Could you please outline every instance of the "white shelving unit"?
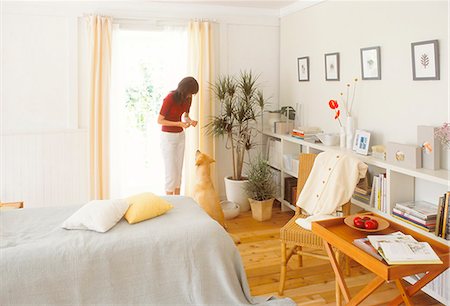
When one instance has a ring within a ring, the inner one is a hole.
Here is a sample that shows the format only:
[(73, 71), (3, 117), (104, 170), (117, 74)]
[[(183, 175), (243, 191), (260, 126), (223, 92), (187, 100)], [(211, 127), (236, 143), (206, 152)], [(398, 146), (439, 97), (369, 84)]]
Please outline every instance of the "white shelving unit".
[[(265, 147), (270, 138), (281, 142), (281, 150), (275, 158), (279, 158), (276, 168), (280, 171), (280, 175), (281, 195), (279, 199), (282, 204), (282, 210), (295, 209), (293, 205), (284, 200), (284, 178), (288, 176), (297, 177), (297, 169), (288, 170), (284, 168), (283, 155), (287, 154), (298, 155), (301, 153), (318, 153), (329, 150), (334, 150), (342, 152), (354, 154), (369, 166), (369, 171), (372, 175), (376, 175), (380, 173), (386, 173), (387, 185), (387, 207), (385, 213), (375, 208), (356, 200), (352, 199), (353, 204), (365, 210), (375, 212), (390, 220), (400, 223), (406, 227), (410, 228), (433, 239), (450, 246), (450, 242), (442, 238), (435, 236), (434, 233), (426, 232), (396, 218), (391, 215), (392, 210), (395, 203), (418, 200), (425, 200), (429, 202), (437, 204), (438, 198), (447, 191), (450, 190), (450, 171), (446, 170), (411, 169), (398, 166), (389, 162), (371, 157), (358, 154), (351, 150), (338, 147), (332, 147), (295, 138), (289, 135), (276, 134), (269, 131), (262, 131), (262, 142)], [(444, 274), (437, 278), (431, 283), (424, 287), (423, 291), (446, 305), (450, 298), (446, 290), (442, 290), (450, 285), (446, 277), (449, 271), (447, 270)], [(419, 190), (427, 189), (427, 194), (424, 199)], [(410, 282), (414, 282), (413, 278), (410, 277), (405, 279)], [(416, 188), (420, 184), (424, 184), (427, 187)]]

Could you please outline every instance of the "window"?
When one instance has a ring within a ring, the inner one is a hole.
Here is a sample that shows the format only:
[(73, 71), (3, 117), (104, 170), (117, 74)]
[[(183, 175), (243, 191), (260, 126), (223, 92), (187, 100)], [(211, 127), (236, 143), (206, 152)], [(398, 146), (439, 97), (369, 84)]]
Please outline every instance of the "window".
[(160, 126), (156, 123), (162, 101), (169, 91), (174, 90), (179, 82), (187, 73), (187, 38), (186, 27), (181, 28), (137, 30), (118, 29), (114, 31), (113, 40), (112, 79), (111, 88), (112, 102), (110, 113), (111, 197), (123, 197), (136, 193), (149, 191), (159, 194), (164, 194), (164, 168), (160, 148)]

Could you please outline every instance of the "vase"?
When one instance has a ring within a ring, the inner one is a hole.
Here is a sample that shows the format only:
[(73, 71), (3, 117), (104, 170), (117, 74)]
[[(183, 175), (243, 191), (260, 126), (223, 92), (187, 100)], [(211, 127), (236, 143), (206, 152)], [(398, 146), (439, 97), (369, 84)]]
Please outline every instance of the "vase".
[(346, 135), (346, 148), (348, 149), (352, 149), (353, 145), (353, 141), (355, 132), (355, 125), (354, 118), (350, 116), (349, 115), (346, 119), (345, 133)]
[(250, 210), (250, 205), (248, 201), (247, 194), (245, 190), (245, 187), (249, 180), (232, 180), (231, 177), (224, 177), (225, 185), (225, 189), (227, 200), (238, 204), (241, 212), (244, 212)]
[(340, 138), (340, 146), (341, 148), (345, 148), (346, 146), (346, 134), (345, 127), (342, 126), (341, 125), (339, 134)]

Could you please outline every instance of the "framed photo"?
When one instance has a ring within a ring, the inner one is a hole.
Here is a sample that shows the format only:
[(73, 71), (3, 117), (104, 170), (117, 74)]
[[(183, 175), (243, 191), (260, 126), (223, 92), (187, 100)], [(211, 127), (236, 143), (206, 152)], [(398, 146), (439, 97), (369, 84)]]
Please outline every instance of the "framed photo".
[(361, 48), (361, 60), (362, 80), (381, 80), (381, 67), (380, 52), (380, 48), (378, 45), (377, 47)]
[(309, 57), (300, 57), (302, 58), (298, 58), (298, 81), (309, 81)]
[(369, 146), (370, 140), (370, 133), (366, 131), (362, 130), (356, 130), (354, 142), (353, 146), (353, 150), (360, 154), (367, 155), (368, 153)]
[(329, 54), (325, 54), (325, 76), (327, 81), (339, 81), (340, 77), (339, 66), (339, 53), (327, 53)]
[(439, 50), (438, 40), (429, 40), (431, 41), (416, 42), (411, 44), (412, 58), (413, 80), (440, 80), (439, 61)]

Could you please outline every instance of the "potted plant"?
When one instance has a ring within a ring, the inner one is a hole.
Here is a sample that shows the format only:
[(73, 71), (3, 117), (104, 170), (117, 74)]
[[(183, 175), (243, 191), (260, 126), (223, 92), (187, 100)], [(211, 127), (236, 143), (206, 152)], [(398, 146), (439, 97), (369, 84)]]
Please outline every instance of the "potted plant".
[(274, 199), (277, 191), (277, 187), (273, 179), (273, 173), (268, 161), (264, 159), (259, 155), (258, 157), (252, 160), (247, 172), (248, 181), (246, 185), (246, 189), (250, 202), (253, 218), (259, 221), (263, 221), (271, 219)]
[(257, 118), (263, 114), (265, 103), (262, 91), (258, 89), (257, 83), (257, 79), (250, 70), (249, 72), (243, 71), (238, 77), (230, 76), (222, 76), (218, 78), (217, 82), (212, 85), (212, 90), (215, 97), (220, 103), (220, 114), (212, 117), (211, 121), (206, 126), (207, 133), (214, 136), (226, 137), (225, 148), (231, 150), (232, 158), (232, 166), (233, 174), (229, 177), (225, 177), (225, 185), (227, 200), (238, 203), (241, 211), (248, 211), (250, 208), (245, 192), (244, 188), (246, 181), (242, 174), (245, 154), (254, 146), (254, 142), (258, 132), (256, 125)]

